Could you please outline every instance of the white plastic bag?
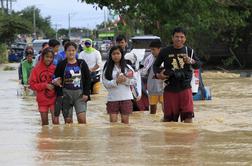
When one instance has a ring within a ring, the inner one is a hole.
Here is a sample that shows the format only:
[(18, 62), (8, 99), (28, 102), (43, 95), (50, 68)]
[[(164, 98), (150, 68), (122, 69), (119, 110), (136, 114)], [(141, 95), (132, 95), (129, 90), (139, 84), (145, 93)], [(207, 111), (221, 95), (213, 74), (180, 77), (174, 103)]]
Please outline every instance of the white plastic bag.
[(199, 77), (199, 69), (193, 69), (192, 77), (191, 84), (192, 89), (192, 93), (198, 93), (199, 85), (199, 80), (200, 82)]

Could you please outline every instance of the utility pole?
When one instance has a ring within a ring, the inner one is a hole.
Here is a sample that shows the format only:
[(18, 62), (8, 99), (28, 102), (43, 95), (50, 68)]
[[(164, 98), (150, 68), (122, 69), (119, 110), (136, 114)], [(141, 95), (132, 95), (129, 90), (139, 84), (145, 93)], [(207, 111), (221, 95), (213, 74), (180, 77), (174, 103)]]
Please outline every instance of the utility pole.
[(104, 29), (106, 29), (106, 9), (104, 7)]
[(10, 1), (6, 0), (6, 6), (7, 14), (9, 14), (9, 2)]
[(62, 25), (60, 24), (54, 24), (56, 33), (55, 35), (56, 41), (58, 38), (58, 27)]
[(55, 39), (56, 37), (56, 41), (58, 38), (58, 30), (57, 26), (59, 25), (55, 24), (56, 34)]
[(71, 34), (71, 30), (70, 19), (71, 15), (72, 14), (68, 13), (68, 37), (70, 40)]
[(12, 14), (12, 2), (15, 2), (17, 0), (10, 0), (10, 14)]
[(70, 40), (71, 34), (71, 16), (73, 16), (77, 13), (75, 12), (73, 13), (68, 13), (68, 36)]
[(10, 14), (12, 14), (12, 2), (14, 1), (10, 0)]

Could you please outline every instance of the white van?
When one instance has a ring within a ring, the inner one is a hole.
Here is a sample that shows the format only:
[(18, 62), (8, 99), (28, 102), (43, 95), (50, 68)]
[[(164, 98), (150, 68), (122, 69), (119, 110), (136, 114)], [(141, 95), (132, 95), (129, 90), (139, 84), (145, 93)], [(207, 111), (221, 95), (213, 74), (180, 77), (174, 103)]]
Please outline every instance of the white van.
[(49, 40), (50, 39), (42, 39), (40, 40), (35, 40), (32, 42), (32, 46), (34, 50), (34, 54), (36, 57), (38, 53), (39, 54), (40, 49), (41, 51), (42, 45), (43, 43), (47, 42), (48, 44)]
[(159, 36), (149, 35), (145, 35), (141, 36), (135, 36), (130, 38), (129, 42), (132, 48), (132, 50), (128, 53), (125, 55), (125, 59), (130, 60), (132, 63), (133, 65), (134, 63), (137, 70), (138, 68), (144, 60), (151, 52), (149, 47), (150, 43), (154, 40), (160, 40), (161, 42), (161, 38)]

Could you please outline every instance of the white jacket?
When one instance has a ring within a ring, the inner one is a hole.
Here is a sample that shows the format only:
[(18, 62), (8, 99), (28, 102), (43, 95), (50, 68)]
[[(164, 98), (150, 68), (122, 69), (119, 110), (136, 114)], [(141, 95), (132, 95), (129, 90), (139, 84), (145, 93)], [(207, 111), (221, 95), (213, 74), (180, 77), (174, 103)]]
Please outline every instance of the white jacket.
[(105, 73), (106, 69), (104, 70), (102, 80), (104, 86), (108, 91), (107, 101), (115, 101), (132, 100), (133, 98), (132, 92), (129, 86), (137, 84), (136, 83), (136, 76), (134, 71), (128, 64), (129, 69), (127, 68), (125, 72), (126, 72), (129, 70), (133, 71), (133, 78), (128, 78), (127, 81), (121, 84), (117, 84), (116, 81), (117, 76), (121, 73), (121, 69), (116, 66), (114, 68), (112, 74), (112, 80), (107, 80), (105, 77)]

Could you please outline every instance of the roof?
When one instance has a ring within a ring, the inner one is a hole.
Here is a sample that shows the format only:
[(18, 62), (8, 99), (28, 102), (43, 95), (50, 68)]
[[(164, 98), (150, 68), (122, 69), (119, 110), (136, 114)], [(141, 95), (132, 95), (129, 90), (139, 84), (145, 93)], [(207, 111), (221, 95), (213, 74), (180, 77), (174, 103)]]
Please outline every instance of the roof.
[(43, 39), (39, 40), (35, 40), (31, 43), (40, 43), (49, 42), (49, 39)]
[(158, 39), (160, 40), (160, 37), (152, 35), (145, 35), (141, 36), (135, 36), (130, 39), (133, 40), (146, 40), (151, 39), (149, 40)]

